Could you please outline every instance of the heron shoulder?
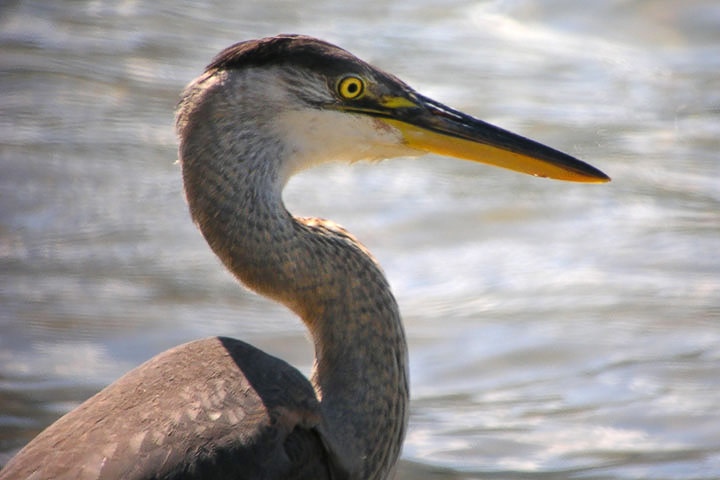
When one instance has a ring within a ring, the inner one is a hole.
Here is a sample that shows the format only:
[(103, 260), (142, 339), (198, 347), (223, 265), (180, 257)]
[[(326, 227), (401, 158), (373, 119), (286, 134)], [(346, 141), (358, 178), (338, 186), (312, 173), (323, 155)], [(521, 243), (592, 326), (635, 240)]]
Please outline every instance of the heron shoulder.
[[(321, 423), (320, 407), (312, 385), (299, 371), (285, 362), (243, 342), (227, 338), (213, 337), (188, 343), (162, 353), (127, 374), (94, 396), (44, 431), (22, 450), (0, 473), (0, 478), (115, 478), (131, 479), (154, 478), (206, 478), (210, 471), (212, 478), (306, 478), (302, 472), (312, 467), (313, 478), (338, 478), (344, 475), (330, 473), (334, 468), (318, 428)], [(317, 462), (314, 467), (307, 463), (311, 457)]]

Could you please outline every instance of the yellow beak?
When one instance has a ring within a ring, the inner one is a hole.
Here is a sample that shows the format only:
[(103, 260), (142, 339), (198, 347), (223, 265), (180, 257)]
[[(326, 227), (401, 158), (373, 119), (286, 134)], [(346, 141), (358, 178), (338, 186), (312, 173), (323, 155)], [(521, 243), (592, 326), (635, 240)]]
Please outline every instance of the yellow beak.
[(595, 183), (602, 183), (610, 181), (609, 177), (594, 167), (571, 156), (524, 137), (505, 130), (460, 112), (427, 98), (417, 95), (413, 102), (401, 97), (394, 97), (382, 102), (386, 109), (376, 109), (371, 113), (401, 132), (407, 145), (416, 149), (488, 164), (536, 176), (568, 181)]

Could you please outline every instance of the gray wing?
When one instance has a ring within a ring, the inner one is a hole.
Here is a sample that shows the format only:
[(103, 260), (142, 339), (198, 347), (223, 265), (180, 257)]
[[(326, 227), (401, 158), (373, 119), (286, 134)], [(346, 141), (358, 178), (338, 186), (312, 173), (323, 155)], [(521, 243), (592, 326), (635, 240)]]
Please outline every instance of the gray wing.
[(335, 479), (347, 476), (332, 458), (320, 433), (321, 415), (315, 392), (307, 379), (292, 366), (243, 342), (226, 338), (209, 338), (185, 344), (160, 354), (124, 376), (43, 431), (13, 458), (0, 473), (0, 479), (184, 479), (205, 478), (261, 479), (290, 478)]

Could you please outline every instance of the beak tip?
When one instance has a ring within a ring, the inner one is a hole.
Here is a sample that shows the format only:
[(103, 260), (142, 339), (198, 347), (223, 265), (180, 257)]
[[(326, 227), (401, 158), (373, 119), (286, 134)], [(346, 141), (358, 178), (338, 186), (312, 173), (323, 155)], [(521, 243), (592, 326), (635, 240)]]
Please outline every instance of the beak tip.
[(588, 182), (595, 183), (608, 183), (612, 181), (611, 177), (610, 177), (600, 170), (594, 169), (595, 170), (592, 175), (590, 180), (588, 180)]

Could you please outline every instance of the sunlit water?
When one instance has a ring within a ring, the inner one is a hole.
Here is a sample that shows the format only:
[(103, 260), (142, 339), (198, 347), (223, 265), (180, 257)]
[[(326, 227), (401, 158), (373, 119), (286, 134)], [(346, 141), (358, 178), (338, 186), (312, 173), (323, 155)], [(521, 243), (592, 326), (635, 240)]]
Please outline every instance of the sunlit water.
[(176, 158), (173, 113), (179, 93), (219, 49), (240, 40), (284, 32), (306, 33), (327, 39), (400, 76), (424, 94), (585, 159), (614, 177), (609, 185), (577, 185), (543, 180), (446, 158), (399, 159), (375, 165), (331, 165), (298, 175), (286, 189), (285, 199), (293, 213), (332, 218), (354, 232), (382, 262), (401, 306), (409, 339), (413, 398), (410, 425), (397, 478), (604, 478), (720, 479), (720, 4), (714, 1), (580, 2), (566, 0), (462, 2), (311, 2), (41, 1), (5, 2), (0, 7), (0, 465), (53, 420), (129, 369), (171, 346), (203, 336), (226, 335), (244, 339), (309, 371), (313, 355), (300, 322), (285, 309), (240, 288), (213, 256), (187, 215)]

